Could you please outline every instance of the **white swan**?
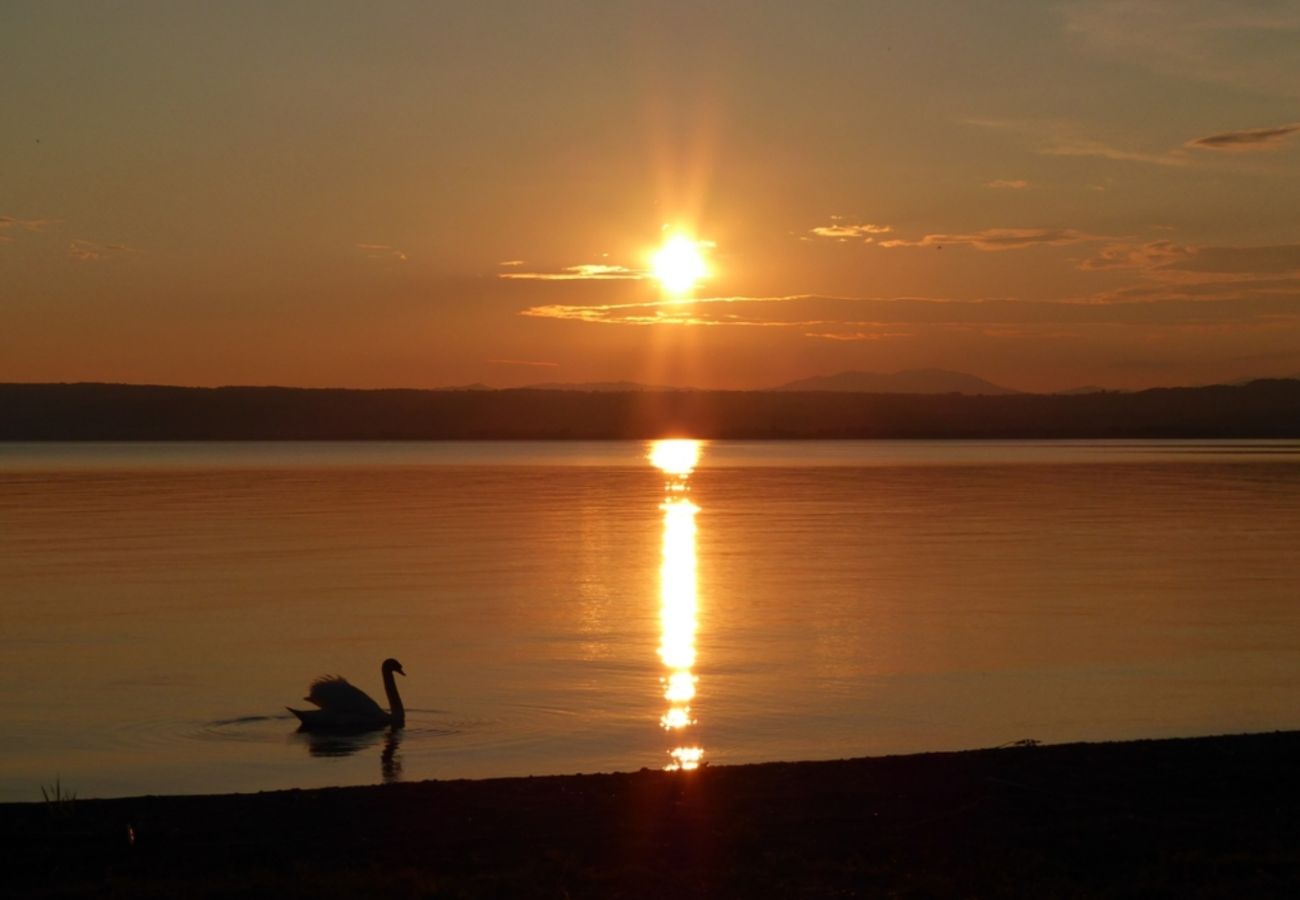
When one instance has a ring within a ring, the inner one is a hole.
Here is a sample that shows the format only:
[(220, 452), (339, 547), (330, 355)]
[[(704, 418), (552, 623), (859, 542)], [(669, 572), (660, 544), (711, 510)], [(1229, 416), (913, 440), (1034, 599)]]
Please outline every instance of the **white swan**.
[(301, 721), (300, 729), (306, 731), (359, 731), (377, 729), (389, 726), (400, 730), (405, 725), (405, 711), (393, 677), (394, 672), (405, 676), (402, 666), (396, 659), (390, 658), (382, 662), (381, 669), (384, 688), (391, 710), (386, 712), (367, 694), (339, 676), (324, 676), (311, 683), (308, 694), (304, 699), (320, 708), (313, 710), (301, 710), (285, 707)]

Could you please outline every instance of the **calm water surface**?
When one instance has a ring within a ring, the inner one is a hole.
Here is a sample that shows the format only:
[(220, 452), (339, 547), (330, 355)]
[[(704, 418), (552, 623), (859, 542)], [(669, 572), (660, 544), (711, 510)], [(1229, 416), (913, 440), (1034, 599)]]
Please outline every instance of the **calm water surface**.
[[(1300, 444), (1293, 442), (712, 442), (691, 467), (636, 443), (184, 444), (0, 445), (0, 800), (35, 800), (56, 778), (81, 796), (227, 791), (417, 779), (598, 771), (992, 746), (1024, 738), (1056, 742), (1300, 727)], [(379, 664), (388, 655), (402, 660), (409, 726), (401, 733), (318, 740), (297, 734), (284, 705), (299, 705), (313, 676), (338, 672), (381, 699)]]

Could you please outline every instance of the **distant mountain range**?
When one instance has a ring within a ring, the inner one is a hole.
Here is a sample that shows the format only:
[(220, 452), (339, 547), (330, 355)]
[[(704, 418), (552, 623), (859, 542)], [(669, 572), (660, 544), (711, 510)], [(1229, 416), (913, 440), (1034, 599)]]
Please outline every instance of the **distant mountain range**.
[(976, 396), (989, 396), (1015, 394), (1021, 392), (995, 384), (971, 374), (939, 369), (918, 369), (886, 373), (851, 371), (796, 380), (770, 389), (776, 391), (817, 391), (892, 394), (960, 394)]
[(605, 393), (693, 390), (695, 388), (680, 388), (664, 386), (650, 385), (628, 381), (616, 381), (612, 382), (599, 382), (565, 383), (552, 382), (527, 385), (520, 389), (529, 390), (554, 390)]
[[(931, 368), (896, 371), (892, 373), (849, 371), (800, 379), (772, 387), (759, 389), (759, 392), (814, 392), (933, 395), (956, 394), (971, 396), (1004, 396), (1027, 393), (994, 383), (973, 374), (944, 369)], [(593, 393), (693, 392), (700, 388), (656, 385), (624, 380), (607, 382), (549, 382), (526, 385), (518, 390), (584, 392)], [(1045, 392), (1050, 395), (1065, 396), (1104, 393), (1129, 393), (1127, 389), (1087, 385), (1070, 389)], [(480, 383), (440, 389), (445, 391), (498, 390)], [(1240, 386), (1264, 379), (1254, 376), (1219, 383)], [(1300, 380), (1299, 374), (1291, 376), (1283, 376), (1281, 380)]]
[(1108, 391), (1114, 391), (1117, 389), (1110, 389), (1094, 385), (1088, 385), (1066, 390), (1055, 391), (1050, 393), (1064, 396), (1073, 395), (1080, 395), (1100, 393), (1104, 393)]
[[(775, 391), (818, 391), (854, 393), (925, 394), (1007, 395), (1021, 392), (986, 381), (971, 374), (939, 369), (921, 369), (886, 373), (847, 371), (836, 374), (806, 378), (762, 390)], [(573, 391), (598, 393), (694, 391), (698, 388), (652, 385), (630, 381), (572, 383), (552, 382), (525, 385), (525, 390)], [(455, 389), (466, 390), (483, 389), (484, 385), (473, 385)]]
[[(1300, 438), (1300, 380), (1271, 379), (1248, 384), (1065, 395), (1004, 392), (1000, 394), (865, 392), (848, 390), (776, 391), (607, 390), (368, 390), (255, 387), (200, 388), (99, 384), (0, 384), (0, 440), (329, 440), (648, 439), (670, 435), (690, 435), (705, 439), (1034, 438)], [(928, 384), (986, 391), (987, 382), (940, 380)]]

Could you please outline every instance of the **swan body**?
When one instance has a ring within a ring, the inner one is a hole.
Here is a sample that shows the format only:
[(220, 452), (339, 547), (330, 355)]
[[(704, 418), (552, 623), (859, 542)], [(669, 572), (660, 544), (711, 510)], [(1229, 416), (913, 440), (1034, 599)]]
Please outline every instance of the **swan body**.
[(340, 676), (323, 676), (312, 682), (305, 700), (315, 705), (318, 709), (304, 710), (288, 708), (300, 721), (300, 731), (364, 731), (387, 727), (402, 728), (405, 723), (405, 711), (393, 677), (394, 672), (405, 676), (401, 663), (389, 657), (381, 666), (383, 684), (390, 708), (387, 712), (367, 694)]

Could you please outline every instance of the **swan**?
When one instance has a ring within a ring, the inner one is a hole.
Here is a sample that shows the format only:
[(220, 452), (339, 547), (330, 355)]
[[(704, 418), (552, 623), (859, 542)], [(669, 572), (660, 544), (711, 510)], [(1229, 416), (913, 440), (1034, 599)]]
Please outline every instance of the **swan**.
[(302, 710), (285, 707), (300, 720), (300, 731), (364, 731), (390, 726), (397, 730), (403, 728), (405, 723), (405, 711), (393, 677), (393, 672), (405, 676), (401, 663), (390, 657), (380, 665), (384, 688), (391, 710), (386, 712), (372, 698), (340, 676), (323, 676), (312, 682), (305, 700), (320, 708), (312, 710)]

